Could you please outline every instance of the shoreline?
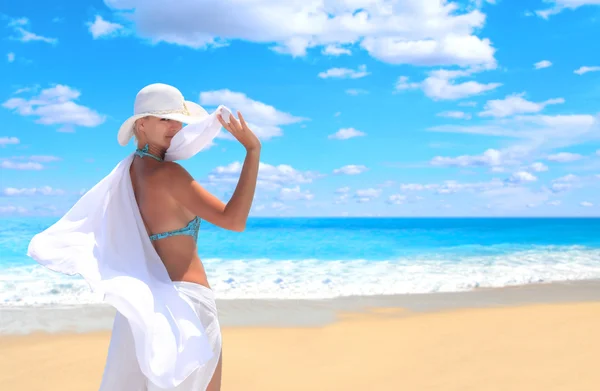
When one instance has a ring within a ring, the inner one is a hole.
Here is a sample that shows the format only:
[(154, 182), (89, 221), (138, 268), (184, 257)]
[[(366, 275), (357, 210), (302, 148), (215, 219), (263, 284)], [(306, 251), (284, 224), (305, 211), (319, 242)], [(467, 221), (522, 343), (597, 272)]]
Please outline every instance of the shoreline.
[[(369, 313), (371, 308), (401, 308), (408, 313), (438, 312), (461, 309), (469, 309), (559, 303), (590, 302), (600, 301), (600, 280), (580, 280), (578, 281), (540, 283), (494, 288), (480, 288), (468, 291), (366, 296), (348, 296), (324, 299), (217, 299), (217, 305), (221, 327), (314, 327), (330, 325), (338, 320), (337, 314), (342, 312)], [(26, 307), (0, 306), (0, 336), (23, 335), (35, 333), (81, 333), (110, 331), (115, 313), (114, 307), (104, 304), (87, 305)]]
[[(309, 389), (338, 390), (360, 390), (371, 388), (384, 391), (412, 390), (459, 391), (481, 390), (492, 391), (529, 391), (534, 390), (557, 391), (593, 391), (600, 382), (600, 373), (596, 368), (596, 354), (600, 347), (600, 340), (597, 336), (597, 325), (600, 320), (600, 300), (590, 301), (522, 303), (482, 306), (478, 308), (460, 307), (414, 311), (400, 307), (369, 307), (359, 311), (337, 310), (335, 321), (318, 327), (304, 326), (250, 326), (230, 325), (222, 327), (224, 343), (223, 391), (297, 391)], [(86, 333), (35, 334), (15, 336), (0, 336), (0, 389), (30, 391), (42, 389), (50, 391), (90, 390), (98, 389), (102, 377), (110, 335), (109, 331)]]

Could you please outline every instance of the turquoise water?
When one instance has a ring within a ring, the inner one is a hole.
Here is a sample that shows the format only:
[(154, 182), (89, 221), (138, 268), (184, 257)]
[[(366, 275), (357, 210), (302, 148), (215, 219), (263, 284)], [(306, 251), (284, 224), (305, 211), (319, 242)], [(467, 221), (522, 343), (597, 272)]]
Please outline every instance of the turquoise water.
[[(250, 220), (244, 233), (226, 231), (203, 221), (198, 241), (199, 253), (205, 264), (211, 285), (219, 298), (321, 298), (350, 295), (371, 295), (470, 290), (479, 287), (497, 287), (530, 283), (600, 278), (600, 219), (462, 218), (256, 218)], [(0, 231), (0, 304), (15, 305), (88, 303), (99, 301), (78, 276), (66, 276), (46, 270), (25, 255), (31, 236), (52, 224), (57, 218), (4, 218)]]

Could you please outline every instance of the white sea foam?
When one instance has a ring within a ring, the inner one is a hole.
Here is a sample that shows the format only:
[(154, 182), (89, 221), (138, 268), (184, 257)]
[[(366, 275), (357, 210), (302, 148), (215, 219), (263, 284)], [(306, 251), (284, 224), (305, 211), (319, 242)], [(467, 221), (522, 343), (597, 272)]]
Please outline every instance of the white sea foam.
[[(560, 249), (547, 247), (498, 255), (464, 257), (460, 259), (420, 258), (406, 258), (384, 261), (372, 261), (364, 259), (336, 261), (325, 261), (313, 259), (287, 261), (263, 259), (241, 260), (230, 260), (208, 259), (204, 261), (211, 285), (219, 299), (310, 299), (357, 295), (376, 295), (466, 291), (478, 288), (511, 286), (536, 283), (593, 279), (600, 278), (600, 250), (572, 247)], [(63, 305), (100, 303), (102, 298), (90, 290), (86, 282), (80, 278), (58, 274), (37, 265), (2, 269), (0, 279), (0, 305), (19, 306), (46, 305)]]

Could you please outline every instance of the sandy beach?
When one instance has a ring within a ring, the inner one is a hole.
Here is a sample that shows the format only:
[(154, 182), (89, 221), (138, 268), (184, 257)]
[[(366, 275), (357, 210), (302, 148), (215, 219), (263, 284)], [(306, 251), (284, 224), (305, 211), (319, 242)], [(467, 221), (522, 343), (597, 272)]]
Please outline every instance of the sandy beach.
[[(445, 296), (446, 307), (375, 306), (369, 305), (358, 310), (337, 309), (333, 321), (311, 325), (238, 325), (230, 321), (223, 326), (224, 342), (224, 366), (223, 391), (282, 390), (363, 390), (369, 388), (380, 390), (567, 390), (572, 391), (597, 390), (600, 380), (596, 357), (600, 347), (598, 328), (600, 321), (600, 301), (590, 296), (597, 284), (583, 287), (579, 284), (570, 286), (493, 290), (455, 295), (451, 302), (448, 294), (396, 299), (431, 303)], [(96, 390), (99, 385), (110, 335), (107, 330), (81, 333), (35, 333), (24, 335), (7, 335), (0, 337), (0, 389), (8, 391), (46, 390), (51, 391)], [(582, 300), (547, 300), (556, 289), (571, 292), (570, 296)], [(511, 297), (521, 297), (523, 303), (513, 303)], [(547, 299), (530, 302), (541, 295)], [(271, 312), (283, 311), (272, 306)]]

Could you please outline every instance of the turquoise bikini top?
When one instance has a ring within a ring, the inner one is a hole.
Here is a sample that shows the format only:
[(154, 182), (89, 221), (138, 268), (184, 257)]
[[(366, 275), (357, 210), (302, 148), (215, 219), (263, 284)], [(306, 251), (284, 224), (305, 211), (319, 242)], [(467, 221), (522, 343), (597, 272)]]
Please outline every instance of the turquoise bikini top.
[[(188, 235), (194, 237), (195, 241), (197, 241), (198, 234), (200, 226), (201, 219), (197, 216), (189, 222), (186, 226), (182, 228), (161, 233), (155, 234), (149, 236), (150, 240), (153, 241), (168, 237), (180, 235)], [(136, 149), (135, 154), (141, 157), (148, 156), (162, 162), (164, 159), (149, 152), (148, 151), (148, 145), (147, 143), (143, 149)]]
[(185, 227), (175, 230), (165, 232), (156, 234), (150, 235), (150, 240), (152, 241), (172, 236), (181, 235), (186, 235), (193, 236), (197, 242), (197, 238), (201, 220), (197, 217), (196, 217), (188, 223)]

